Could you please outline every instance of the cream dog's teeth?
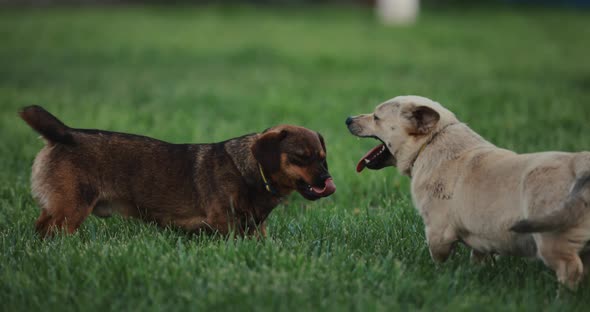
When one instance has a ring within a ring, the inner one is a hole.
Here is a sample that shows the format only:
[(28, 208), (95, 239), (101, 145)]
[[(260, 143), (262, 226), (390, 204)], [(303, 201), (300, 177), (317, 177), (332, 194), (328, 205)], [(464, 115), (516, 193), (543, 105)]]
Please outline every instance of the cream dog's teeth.
[(369, 159), (364, 159), (365, 163), (367, 164), (371, 161)]

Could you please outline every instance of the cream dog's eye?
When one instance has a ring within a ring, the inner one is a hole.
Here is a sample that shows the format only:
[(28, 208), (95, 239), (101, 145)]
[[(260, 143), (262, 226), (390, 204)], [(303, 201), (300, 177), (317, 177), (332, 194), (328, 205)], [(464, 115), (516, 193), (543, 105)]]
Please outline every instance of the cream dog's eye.
[(376, 121), (380, 120), (375, 114), (374, 117), (374, 121)]

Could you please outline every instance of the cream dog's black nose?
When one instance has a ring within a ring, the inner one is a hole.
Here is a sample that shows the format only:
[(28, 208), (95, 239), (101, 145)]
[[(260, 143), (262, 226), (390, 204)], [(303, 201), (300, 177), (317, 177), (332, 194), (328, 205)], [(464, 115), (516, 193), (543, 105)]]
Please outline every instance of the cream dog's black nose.
[(350, 125), (353, 121), (352, 117), (348, 117), (345, 122), (347, 124), (345, 125)]

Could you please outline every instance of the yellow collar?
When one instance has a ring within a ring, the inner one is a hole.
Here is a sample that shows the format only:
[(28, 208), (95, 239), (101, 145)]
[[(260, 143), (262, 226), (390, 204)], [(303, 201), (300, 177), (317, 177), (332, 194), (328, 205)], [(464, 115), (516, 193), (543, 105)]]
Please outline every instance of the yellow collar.
[(416, 155), (415, 159), (417, 159), (419, 156), (430, 142), (431, 141), (428, 141), (424, 143), (421, 147)]
[[(419, 156), (429, 144), (433, 142), (436, 137), (449, 127), (455, 125), (459, 123), (453, 123), (446, 125), (433, 135), (431, 137), (428, 141), (423, 144), (414, 158), (409, 169), (412, 170), (414, 166), (414, 165), (417, 160)], [(410, 177), (411, 175), (411, 171), (410, 172)]]
[(271, 185), (269, 181), (266, 177), (263, 171), (262, 167), (259, 162), (258, 165), (259, 171), (260, 173), (266, 190), (270, 193), (274, 195), (276, 195), (276, 191)]

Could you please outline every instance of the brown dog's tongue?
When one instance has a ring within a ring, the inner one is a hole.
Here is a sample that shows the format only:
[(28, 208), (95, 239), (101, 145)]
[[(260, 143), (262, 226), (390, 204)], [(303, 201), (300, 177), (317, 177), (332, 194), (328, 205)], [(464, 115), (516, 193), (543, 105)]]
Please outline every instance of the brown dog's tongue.
[(361, 158), (357, 164), (356, 169), (357, 172), (361, 172), (366, 166), (370, 161), (370, 156), (383, 148), (383, 144), (380, 144), (372, 149), (368, 152)]
[(330, 195), (335, 192), (336, 188), (332, 178), (329, 178), (325, 180), (325, 186), (322, 188), (316, 187), (312, 187), (313, 191), (319, 196), (325, 197)]

